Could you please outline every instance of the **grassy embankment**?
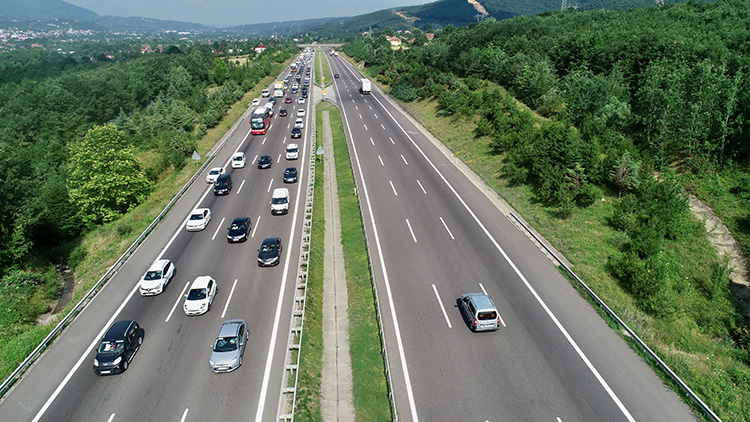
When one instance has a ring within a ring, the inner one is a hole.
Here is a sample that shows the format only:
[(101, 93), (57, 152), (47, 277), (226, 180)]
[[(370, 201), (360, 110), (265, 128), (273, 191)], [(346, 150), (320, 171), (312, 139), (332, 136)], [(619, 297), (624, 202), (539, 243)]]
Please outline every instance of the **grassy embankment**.
[[(72, 308), (99, 279), (109, 266), (115, 262), (170, 201), (176, 192), (192, 177), (198, 166), (191, 161), (180, 171), (170, 170), (162, 174), (154, 191), (147, 200), (117, 221), (100, 227), (82, 237), (69, 258), (69, 263), (75, 273), (76, 285), (72, 300), (62, 312), (47, 324), (22, 327), (6, 342), (0, 343), (0, 379), (4, 380)], [(209, 130), (197, 143), (197, 150), (204, 160), (212, 148), (232, 127), (237, 120), (248, 108), (253, 98), (259, 96), (262, 89), (275, 79), (271, 75), (261, 81), (239, 101), (231, 107), (224, 119), (215, 127)], [(158, 156), (148, 151), (142, 151), (137, 154), (145, 169)]]

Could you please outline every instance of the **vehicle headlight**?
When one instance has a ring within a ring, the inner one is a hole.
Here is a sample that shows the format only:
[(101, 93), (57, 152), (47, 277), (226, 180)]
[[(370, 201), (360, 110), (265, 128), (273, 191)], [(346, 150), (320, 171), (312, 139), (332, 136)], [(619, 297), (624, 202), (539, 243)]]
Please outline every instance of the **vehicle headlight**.
[(210, 367), (214, 368), (216, 366), (214, 361), (210, 358), (209, 361)]
[(122, 357), (119, 357), (113, 361), (113, 365), (119, 365), (121, 362), (122, 361)]
[(206, 304), (204, 303), (200, 305), (200, 310), (202, 310), (206, 308)]
[(99, 363), (97, 359), (95, 359), (93, 364), (94, 364), (95, 367), (98, 367), (99, 365)]

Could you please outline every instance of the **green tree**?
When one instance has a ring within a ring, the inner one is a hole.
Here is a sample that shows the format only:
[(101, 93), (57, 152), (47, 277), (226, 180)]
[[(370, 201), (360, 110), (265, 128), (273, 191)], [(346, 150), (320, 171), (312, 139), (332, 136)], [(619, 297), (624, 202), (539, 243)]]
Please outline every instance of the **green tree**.
[(114, 221), (124, 213), (144, 200), (148, 195), (152, 187), (141, 168), (140, 164), (128, 144), (123, 132), (111, 124), (92, 128), (83, 139), (70, 145), (71, 155), (69, 163), (70, 173), (68, 181), (71, 200), (77, 205), (81, 219), (87, 226)]
[(212, 63), (212, 67), (209, 74), (210, 81), (215, 84), (220, 85), (229, 77), (229, 69), (227, 65), (223, 59), (219, 58), (215, 58)]

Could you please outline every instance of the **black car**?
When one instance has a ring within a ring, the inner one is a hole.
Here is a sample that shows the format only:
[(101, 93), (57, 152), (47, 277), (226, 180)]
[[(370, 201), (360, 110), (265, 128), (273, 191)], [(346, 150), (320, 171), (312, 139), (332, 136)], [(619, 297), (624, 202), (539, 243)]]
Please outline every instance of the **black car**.
[(251, 219), (248, 217), (236, 217), (232, 222), (228, 230), (227, 236), (227, 240), (229, 243), (246, 241), (251, 230), (252, 226)]
[(101, 340), (98, 348), (96, 357), (93, 364), (93, 370), (98, 375), (116, 374), (124, 372), (127, 368), (132, 359), (137, 352), (144, 339), (144, 331), (136, 321), (130, 320), (116, 322), (109, 328)]
[(272, 163), (272, 157), (268, 155), (264, 155), (259, 158), (258, 164), (258, 168), (261, 169), (266, 169), (271, 167)]
[(214, 195), (228, 195), (232, 188), (232, 180), (230, 174), (226, 173), (222, 173), (224, 174), (219, 175), (214, 185)]
[(281, 117), (286, 117), (288, 115), (287, 110), (282, 108), (282, 109), (279, 110), (279, 112), (278, 116)]
[(307, 92), (303, 92), (301, 96), (303, 98), (308, 98), (308, 94)]
[(282, 249), (282, 242), (280, 238), (276, 237), (277, 238), (266, 238), (262, 243), (258, 251), (258, 266), (273, 266), (278, 264), (280, 260), (280, 256)]
[(276, 101), (275, 97), (271, 96), (270, 98), (269, 96), (268, 102), (271, 103), (275, 104), (276, 102)]
[(338, 73), (335, 73), (334, 76), (334, 78), (338, 79), (340, 76)]
[(309, 86), (309, 81), (305, 81), (304, 84), (304, 86)]
[(301, 138), (301, 129), (297, 127), (293, 127), (291, 131), (291, 138), (294, 139)]
[(286, 183), (296, 183), (298, 180), (298, 171), (296, 167), (289, 167), (285, 169), (283, 176), (283, 182)]

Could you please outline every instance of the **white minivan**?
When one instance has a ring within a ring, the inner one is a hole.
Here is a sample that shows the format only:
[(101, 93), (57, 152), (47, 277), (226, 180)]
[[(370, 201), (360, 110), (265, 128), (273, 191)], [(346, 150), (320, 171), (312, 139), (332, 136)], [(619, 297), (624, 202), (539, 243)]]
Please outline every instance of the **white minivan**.
[(270, 207), (271, 212), (273, 215), (280, 214), (284, 214), (288, 213), (289, 207), (289, 190), (286, 188), (276, 188), (273, 192)]
[(298, 144), (294, 143), (291, 143), (287, 145), (285, 154), (285, 158), (288, 160), (294, 160), (298, 159), (298, 148), (299, 150)]

